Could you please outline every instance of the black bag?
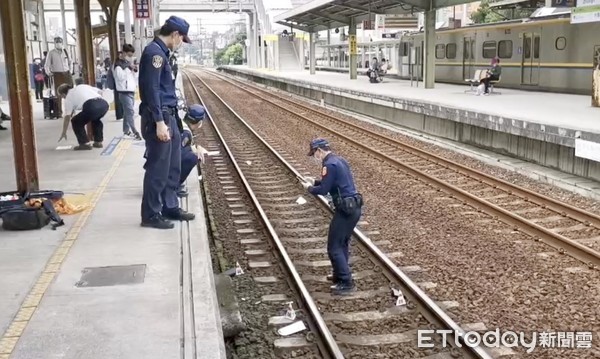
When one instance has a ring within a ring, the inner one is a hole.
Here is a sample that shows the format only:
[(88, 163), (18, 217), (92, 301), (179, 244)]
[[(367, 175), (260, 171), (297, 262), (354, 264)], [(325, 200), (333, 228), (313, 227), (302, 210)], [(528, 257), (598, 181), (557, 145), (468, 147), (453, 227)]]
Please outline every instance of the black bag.
[(7, 210), (2, 215), (2, 226), (4, 230), (18, 231), (40, 229), (46, 226), (50, 222), (50, 218), (47, 214), (45, 208), (35, 209), (37, 208), (20, 207)]

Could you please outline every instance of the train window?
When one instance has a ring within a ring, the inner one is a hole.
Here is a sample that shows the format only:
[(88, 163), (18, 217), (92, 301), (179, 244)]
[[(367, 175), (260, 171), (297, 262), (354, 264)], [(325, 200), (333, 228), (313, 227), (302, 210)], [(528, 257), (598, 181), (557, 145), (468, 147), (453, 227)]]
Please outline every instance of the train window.
[(443, 44), (437, 44), (436, 47), (436, 59), (444, 59), (445, 57), (445, 45)]
[(451, 43), (446, 45), (445, 54), (447, 59), (455, 59), (456, 57), (457, 47), (455, 43)]
[(531, 37), (525, 37), (524, 39), (523, 54), (525, 59), (530, 59), (531, 57)]
[(464, 44), (464, 48), (463, 57), (465, 59), (469, 59), (470, 55), (470, 42), (466, 40), (465, 40)]
[(483, 43), (483, 48), (482, 46), (483, 51), (482, 54), (483, 58), (492, 58), (496, 57), (496, 41), (487, 41)]
[(535, 36), (534, 39), (534, 59), (539, 59), (540, 55), (540, 38), (539, 36)]
[(563, 50), (565, 49), (567, 45), (567, 41), (565, 37), (558, 37), (555, 42), (555, 46), (556, 50)]
[(513, 45), (512, 40), (502, 40), (498, 42), (498, 57), (504, 59), (512, 58), (513, 49)]
[(403, 42), (400, 44), (399, 55), (400, 56), (408, 56), (409, 50), (409, 43), (407, 42)]

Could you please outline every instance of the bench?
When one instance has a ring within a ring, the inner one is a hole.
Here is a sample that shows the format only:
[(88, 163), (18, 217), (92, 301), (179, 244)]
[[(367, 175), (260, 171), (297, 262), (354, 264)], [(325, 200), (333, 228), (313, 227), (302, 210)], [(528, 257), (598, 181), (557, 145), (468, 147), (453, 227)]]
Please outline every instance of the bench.
[(489, 92), (490, 96), (492, 94), (496, 94), (500, 95), (502, 93), (497, 91), (495, 93), (494, 90), (494, 85), (500, 82), (501, 80), (501, 76), (499, 76), (498, 80), (496, 80), (490, 81), (490, 85)]

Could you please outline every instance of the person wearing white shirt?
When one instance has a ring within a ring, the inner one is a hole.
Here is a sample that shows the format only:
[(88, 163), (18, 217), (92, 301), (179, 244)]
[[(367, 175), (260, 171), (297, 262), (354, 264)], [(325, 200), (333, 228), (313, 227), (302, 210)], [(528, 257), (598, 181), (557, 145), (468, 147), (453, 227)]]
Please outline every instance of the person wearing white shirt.
[[(60, 85), (57, 91), (60, 96), (65, 99), (64, 104), (66, 116), (64, 118), (63, 129), (59, 142), (63, 139), (67, 139), (67, 132), (70, 121), (72, 124), (73, 130), (79, 144), (73, 150), (91, 150), (92, 147), (99, 148), (103, 148), (103, 124), (101, 120), (107, 113), (109, 108), (108, 102), (103, 99), (101, 90), (91, 86), (84, 84), (73, 87), (67, 84)], [(91, 122), (94, 142), (90, 146), (85, 126)], [(80, 111), (77, 115), (73, 116), (77, 111)]]
[(115, 90), (118, 95), (118, 99), (123, 109), (123, 132), (125, 136), (132, 136), (138, 140), (142, 139), (136, 128), (134, 119), (135, 115), (134, 106), (135, 102), (134, 97), (135, 91), (137, 87), (137, 80), (136, 75), (138, 70), (137, 66), (133, 63), (133, 56), (136, 48), (129, 44), (124, 44), (122, 50), (124, 58), (117, 60), (114, 68)]

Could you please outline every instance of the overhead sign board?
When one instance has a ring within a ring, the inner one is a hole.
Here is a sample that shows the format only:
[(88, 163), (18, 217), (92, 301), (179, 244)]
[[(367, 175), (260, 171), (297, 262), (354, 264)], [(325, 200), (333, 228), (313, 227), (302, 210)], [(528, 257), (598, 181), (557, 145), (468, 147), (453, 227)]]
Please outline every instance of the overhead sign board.
[(571, 24), (577, 24), (595, 22), (600, 22), (600, 5), (593, 5), (591, 6), (586, 6), (573, 8), (571, 12)]
[(573, 8), (571, 12), (571, 24), (577, 24), (593, 22), (600, 22), (600, 0), (577, 0), (577, 7)]
[(134, 0), (134, 13), (135, 19), (149, 19), (151, 18), (152, 0)]
[(393, 39), (397, 38), (397, 34), (395, 33), (383, 33), (382, 36), (383, 39)]

